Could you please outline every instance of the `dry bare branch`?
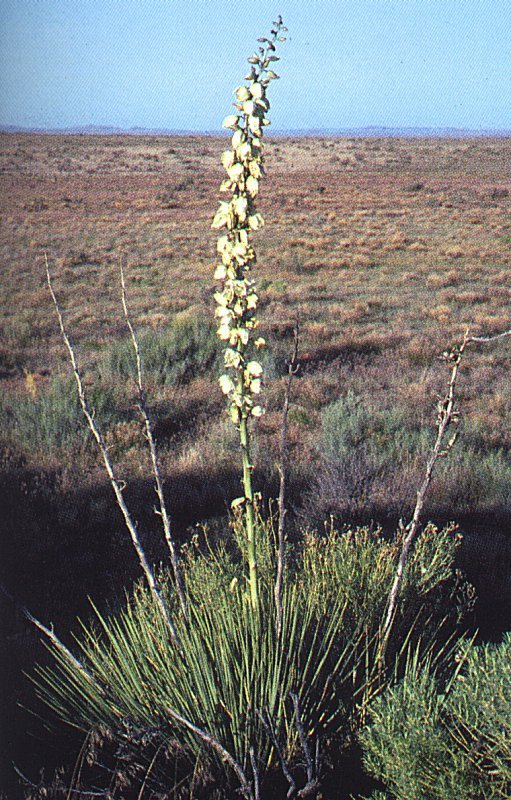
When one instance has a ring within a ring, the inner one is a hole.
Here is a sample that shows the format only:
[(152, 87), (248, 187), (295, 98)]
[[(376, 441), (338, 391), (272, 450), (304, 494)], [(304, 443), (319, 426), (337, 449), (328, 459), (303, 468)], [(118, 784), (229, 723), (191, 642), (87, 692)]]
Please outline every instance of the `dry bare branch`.
[(47, 282), (51, 297), (57, 314), (61, 335), (69, 355), (77, 388), (79, 401), (87, 424), (96, 442), (102, 457), (109, 480), (114, 492), (117, 504), (122, 514), (132, 542), (150, 589), (175, 644), (180, 646), (179, 638), (173, 622), (164, 600), (161, 590), (141, 544), (136, 525), (132, 519), (123, 497), (123, 483), (117, 479), (103, 438), (94, 420), (94, 416), (88, 404), (74, 350), (67, 334), (59, 304), (53, 289), (52, 281), (47, 258), (45, 253), (45, 262)]
[(298, 791), (297, 796), (300, 798), (306, 798), (316, 794), (319, 787), (319, 783), (316, 771), (317, 761), (319, 760), (316, 753), (316, 759), (313, 760), (303, 723), (299, 699), (297, 693), (291, 693), (291, 697), (295, 713), (295, 718), (299, 737), (305, 760), (307, 779), (307, 783), (303, 788)]
[(416, 502), (411, 521), (404, 529), (404, 535), (400, 554), (393, 582), (388, 597), (385, 620), (382, 628), (381, 641), (379, 649), (379, 663), (383, 662), (396, 612), (399, 595), (411, 549), (418, 532), (420, 519), (426, 495), (430, 485), (435, 466), (439, 458), (448, 454), (455, 442), (455, 433), (444, 447), (444, 440), (449, 426), (457, 421), (457, 412), (455, 408), (455, 391), (460, 363), (466, 347), (470, 339), (467, 331), (460, 346), (454, 348), (449, 352), (444, 353), (443, 356), (451, 365), (450, 381), (446, 395), (438, 404), (437, 431), (436, 439), (428, 460), (423, 480), (418, 490)]
[(15, 600), (3, 585), (0, 585), (0, 590), (5, 596), (31, 624), (39, 630), (66, 659), (89, 681), (93, 683), (102, 695), (105, 692), (96, 679), (57, 636), (53, 630), (53, 626), (48, 627), (35, 617), (31, 613), (27, 608)]
[(286, 483), (288, 463), (288, 448), (287, 444), (288, 420), (292, 381), (298, 370), (299, 323), (297, 318), (294, 329), (294, 344), (292, 357), (288, 364), (288, 374), (285, 389), (280, 442), (279, 488), (278, 507), (278, 543), (277, 574), (274, 592), (276, 611), (276, 618), (277, 636), (280, 637), (282, 625), (282, 591), (284, 570), (285, 546), (285, 518), (287, 513), (286, 504)]
[(206, 744), (210, 746), (222, 759), (229, 764), (237, 776), (243, 793), (248, 800), (256, 800), (254, 793), (243, 769), (237, 760), (223, 746), (216, 738), (206, 731), (171, 709), (167, 708), (167, 713), (174, 719), (196, 735)]
[(469, 343), (473, 342), (478, 343), (486, 343), (495, 341), (506, 337), (511, 335), (511, 329), (497, 334), (485, 336), (470, 336), (467, 341)]
[(266, 712), (266, 716), (261, 712), (257, 710), (257, 715), (271, 740), (280, 763), (283, 774), (289, 784), (289, 788), (286, 796), (289, 800), (296, 796), (297, 788), (295, 780), (285, 759), (276, 735), (270, 715)]
[(184, 619), (188, 622), (188, 615), (183, 576), (179, 563), (178, 552), (172, 535), (169, 515), (166, 506), (159, 464), (142, 374), (142, 362), (139, 345), (129, 312), (123, 266), (122, 263), (120, 269), (122, 306), (126, 322), (130, 335), (136, 362), (136, 380), (139, 397), (139, 409), (144, 425), (146, 438), (149, 448), (156, 493), (158, 498), (159, 510), (158, 514), (161, 518), (164, 532), (165, 540), (170, 553), (170, 557), (179, 600)]

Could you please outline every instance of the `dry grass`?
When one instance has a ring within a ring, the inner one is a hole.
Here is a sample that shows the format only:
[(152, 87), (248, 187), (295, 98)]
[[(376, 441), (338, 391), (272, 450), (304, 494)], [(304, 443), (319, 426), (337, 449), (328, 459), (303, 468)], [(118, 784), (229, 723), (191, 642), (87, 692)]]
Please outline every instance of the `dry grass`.
[[(466, 327), (485, 334), (510, 326), (511, 200), (506, 192), (511, 180), (510, 139), (422, 140), (276, 138), (268, 148), (268, 179), (260, 205), (269, 222), (258, 243), (263, 327), (282, 364), (296, 315), (300, 316), (302, 335), (302, 375), (297, 387), (299, 404), (310, 423), (306, 442), (300, 446), (301, 458), (312, 467), (319, 410), (351, 387), (380, 408), (391, 404), (428, 418), (440, 380), (434, 355), (461, 336)], [(0, 309), (2, 382), (9, 396), (41, 390), (64, 358), (44, 281), (41, 255), (47, 250), (70, 330), (90, 368), (124, 333), (119, 307), (118, 268), (123, 252), (129, 256), (128, 287), (131, 307), (138, 326), (158, 333), (178, 310), (210, 317), (215, 242), (208, 229), (222, 167), (217, 164), (223, 141), (210, 137), (48, 136), (3, 134), (0, 170), (4, 201), (0, 241), (3, 299)], [(481, 416), (490, 407), (493, 413), (481, 426), (490, 447), (495, 429), (509, 430), (509, 406), (499, 399), (511, 360), (505, 344), (469, 357), (463, 391), (464, 413)], [(213, 377), (201, 379), (190, 404), (191, 415), (218, 415), (219, 397)], [(167, 459), (171, 470), (198, 446), (193, 423), (188, 436)], [(260, 430), (271, 450), (279, 416), (270, 413)], [(283, 387), (270, 381), (267, 397), (270, 411), (278, 408)], [(125, 440), (133, 467), (132, 431), (122, 425), (116, 433)], [(173, 410), (172, 390), (157, 395), (159, 405)], [(217, 461), (213, 426), (209, 473), (214, 473)], [(37, 450), (26, 454), (34, 465), (44, 462)]]

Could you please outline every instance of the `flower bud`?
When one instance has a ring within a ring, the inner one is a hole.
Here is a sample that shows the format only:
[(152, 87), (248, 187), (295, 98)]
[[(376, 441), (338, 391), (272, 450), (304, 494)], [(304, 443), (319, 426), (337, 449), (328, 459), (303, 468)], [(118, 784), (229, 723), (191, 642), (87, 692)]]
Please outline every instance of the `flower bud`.
[[(236, 405), (232, 405), (229, 410), (229, 414), (232, 421), (234, 425), (238, 425), (240, 421), (241, 417), (240, 411)], [(232, 583), (231, 581), (231, 585), (232, 587)]]

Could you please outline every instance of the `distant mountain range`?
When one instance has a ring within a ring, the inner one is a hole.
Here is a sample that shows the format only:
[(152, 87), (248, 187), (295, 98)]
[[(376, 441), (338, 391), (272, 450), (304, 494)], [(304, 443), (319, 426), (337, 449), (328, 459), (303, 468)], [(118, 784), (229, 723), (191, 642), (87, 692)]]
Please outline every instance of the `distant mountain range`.
[[(451, 127), (399, 127), (369, 126), (367, 127), (316, 129), (295, 129), (270, 131), (269, 134), (278, 137), (292, 136), (303, 137), (321, 137), (386, 138), (459, 138), (482, 137), (511, 137), (511, 130), (487, 129), (467, 129)], [(88, 125), (57, 128), (44, 128), (24, 126), (6, 125), (0, 125), (0, 132), (9, 133), (36, 133), (59, 134), (103, 135), (202, 135), (211, 136), (224, 134), (222, 130), (206, 131), (197, 131), (182, 129), (150, 128), (136, 127), (126, 128), (103, 125)]]

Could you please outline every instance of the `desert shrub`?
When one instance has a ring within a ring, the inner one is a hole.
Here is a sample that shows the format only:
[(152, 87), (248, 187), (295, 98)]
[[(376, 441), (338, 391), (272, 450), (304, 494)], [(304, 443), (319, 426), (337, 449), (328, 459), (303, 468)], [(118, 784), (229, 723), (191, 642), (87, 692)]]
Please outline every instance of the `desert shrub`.
[[(256, 614), (251, 606), (246, 581), (246, 540), (243, 532), (238, 536), (239, 552), (232, 537), (218, 537), (218, 544), (204, 549), (193, 543), (186, 548), (184, 568), (190, 615), (189, 625), (178, 622), (182, 653), (171, 641), (151, 593), (141, 585), (135, 588), (124, 611), (108, 618), (97, 613), (94, 623), (86, 628), (80, 644), (80, 660), (95, 681), (86, 677), (57, 649), (55, 668), (38, 670), (37, 682), (41, 696), (64, 720), (81, 729), (106, 731), (118, 741), (140, 741), (156, 730), (167, 752), (178, 748), (181, 757), (208, 762), (209, 772), (225, 774), (226, 766), (198, 735), (170, 715), (174, 711), (218, 741), (250, 775), (252, 752), (262, 780), (271, 781), (279, 765), (274, 741), (293, 770), (303, 759), (292, 694), (298, 696), (301, 722), (312, 747), (320, 740), (323, 752), (336, 751), (348, 742), (355, 711), (367, 684), (373, 664), (379, 626), (390, 584), (396, 545), (365, 529), (341, 532), (331, 530), (327, 536), (307, 535), (289, 567), (283, 593), (282, 634), (276, 634), (274, 598), (275, 554), (270, 525), (258, 526), (259, 606)], [(414, 553), (394, 635), (395, 664), (405, 657), (406, 645), (420, 638), (429, 653), (443, 616), (434, 599), (454, 585), (453, 561), (456, 544), (449, 532), (439, 532), (430, 527)], [(163, 580), (170, 607), (177, 609), (171, 580)], [(435, 621), (430, 628), (417, 622), (427, 618)], [(405, 603), (414, 609), (413, 619), (404, 609)]]
[[(312, 478), (302, 516), (309, 524), (318, 525), (329, 513), (344, 519), (387, 513), (397, 517), (410, 515), (415, 498), (415, 492), (431, 447), (434, 433), (432, 427), (416, 425), (406, 412), (392, 408), (378, 409), (350, 390), (345, 396), (326, 406), (322, 413), (322, 430), (319, 449), (319, 466)], [(459, 438), (449, 458), (440, 460), (428, 500), (428, 515), (455, 518), (483, 511), (487, 513), (507, 513), (511, 507), (511, 458), (503, 446), (490, 446), (478, 428), (464, 420)]]
[[(219, 348), (213, 325), (202, 317), (186, 315), (176, 315), (168, 329), (156, 332), (147, 332), (140, 336), (139, 343), (146, 379), (155, 384), (162, 386), (186, 384), (194, 377), (210, 372), (217, 361)], [(127, 338), (114, 344), (106, 357), (105, 364), (107, 370), (126, 379), (131, 378), (135, 373), (136, 366), (131, 339)]]
[(486, 800), (510, 797), (511, 790), (511, 635), (507, 634), (501, 645), (483, 645), (469, 648), (461, 671), (448, 681), (436, 670), (416, 660), (411, 660), (403, 681), (390, 689), (372, 704), (371, 723), (360, 737), (365, 750), (365, 764), (372, 774), (384, 781), (389, 791), (388, 797), (404, 800)]
[[(56, 374), (46, 386), (41, 386), (35, 394), (13, 394), (11, 398), (4, 397), (0, 405), (0, 417), (4, 434), (13, 438), (25, 452), (43, 452), (52, 456), (64, 449), (79, 446), (86, 446), (90, 440), (90, 433), (83, 423), (83, 416), (73, 379)], [(107, 426), (123, 419), (123, 412), (119, 410), (118, 395), (114, 388), (102, 385), (96, 385), (89, 390), (90, 404), (98, 418)]]
[(482, 444), (475, 446), (467, 439), (461, 438), (448, 462), (440, 466), (438, 478), (438, 485), (432, 497), (432, 502), (442, 510), (455, 516), (477, 512), (494, 513), (508, 513), (511, 509), (511, 458), (509, 452), (500, 447), (488, 448)]
[(350, 391), (346, 395), (333, 402), (324, 409), (322, 417), (322, 451), (329, 462), (344, 461), (357, 452), (363, 450), (376, 469), (385, 468), (388, 464), (405, 459), (417, 453), (426, 452), (431, 435), (427, 430), (413, 427), (404, 411), (393, 409), (374, 409), (361, 397)]
[(322, 429), (319, 448), (319, 467), (313, 476), (302, 514), (303, 519), (310, 524), (317, 525), (330, 514), (346, 519), (371, 515), (384, 509), (398, 516), (406, 516), (410, 513), (414, 499), (414, 491), (432, 439), (432, 429), (414, 426), (405, 412), (394, 409), (374, 409), (361, 397), (350, 390), (345, 396), (326, 406), (322, 413)]

